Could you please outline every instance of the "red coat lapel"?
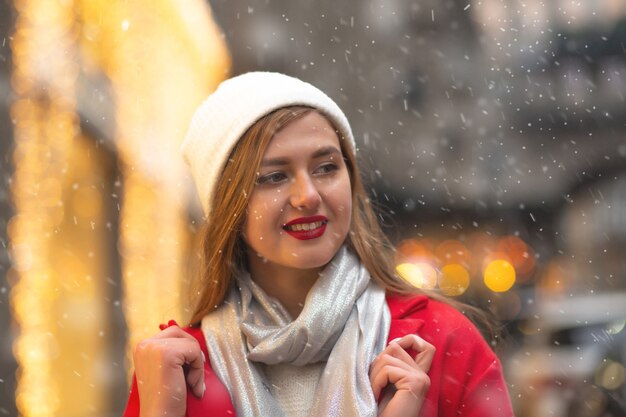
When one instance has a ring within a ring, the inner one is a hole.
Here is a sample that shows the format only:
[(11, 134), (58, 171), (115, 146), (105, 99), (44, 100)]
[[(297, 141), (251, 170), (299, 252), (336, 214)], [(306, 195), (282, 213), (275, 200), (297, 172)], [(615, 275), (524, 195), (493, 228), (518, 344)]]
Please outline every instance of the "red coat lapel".
[(388, 294), (386, 298), (391, 315), (391, 322), (388, 342), (397, 338), (402, 337), (408, 334), (417, 334), (424, 324), (423, 320), (418, 318), (414, 318), (415, 314), (428, 306), (428, 297), (424, 295), (413, 295), (405, 296), (392, 294)]

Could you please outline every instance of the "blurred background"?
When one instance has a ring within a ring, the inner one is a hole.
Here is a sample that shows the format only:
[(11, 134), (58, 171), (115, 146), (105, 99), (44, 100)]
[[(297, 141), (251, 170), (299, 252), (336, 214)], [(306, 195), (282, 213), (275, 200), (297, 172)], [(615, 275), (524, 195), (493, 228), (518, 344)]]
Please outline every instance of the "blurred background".
[(314, 83), (336, 100), (351, 120), (368, 189), (381, 211), (381, 222), (397, 247), (397, 273), (421, 288), (429, 288), (489, 310), (500, 320), (503, 336), (492, 343), (502, 361), (517, 417), (625, 416), (626, 304), (626, 4), (623, 0), (373, 0), (345, 2), (244, 1), (236, 0), (0, 0), (0, 403), (0, 416), (121, 416), (127, 396), (131, 346), (170, 319), (186, 320), (189, 303), (186, 293), (195, 231), (201, 219), (200, 209), (178, 151), (193, 109), (222, 79), (251, 70), (277, 70)]

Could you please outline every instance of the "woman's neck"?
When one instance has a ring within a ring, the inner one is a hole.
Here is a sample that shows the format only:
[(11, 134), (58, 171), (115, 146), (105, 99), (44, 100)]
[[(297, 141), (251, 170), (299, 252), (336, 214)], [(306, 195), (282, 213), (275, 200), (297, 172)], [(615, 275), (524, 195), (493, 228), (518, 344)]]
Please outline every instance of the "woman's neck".
[(253, 255), (248, 257), (248, 266), (250, 274), (254, 282), (262, 288), (269, 296), (278, 300), (291, 316), (294, 320), (298, 317), (302, 310), (308, 293), (317, 280), (323, 268), (307, 269), (303, 269), (291, 268), (271, 263), (260, 257)]

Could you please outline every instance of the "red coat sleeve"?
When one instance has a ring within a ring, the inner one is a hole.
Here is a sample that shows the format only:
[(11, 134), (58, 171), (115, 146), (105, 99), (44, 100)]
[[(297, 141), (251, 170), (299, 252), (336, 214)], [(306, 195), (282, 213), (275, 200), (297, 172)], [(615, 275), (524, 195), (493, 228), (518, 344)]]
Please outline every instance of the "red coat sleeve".
[[(187, 417), (199, 417), (203, 416), (224, 417), (235, 417), (234, 408), (228, 391), (214, 373), (211, 368), (208, 352), (203, 334), (199, 328), (185, 328), (186, 331), (197, 339), (200, 345), (202, 351), (207, 359), (204, 371), (204, 378), (206, 386), (206, 390), (202, 399), (196, 398), (188, 386), (187, 393)], [(126, 409), (122, 417), (139, 417), (140, 413), (140, 404), (136, 376), (133, 374), (133, 380)]]
[(420, 417), (448, 416), (461, 417), (514, 417), (508, 390), (504, 381), (501, 365), (497, 357), (475, 326), (464, 316), (453, 308), (431, 300), (430, 303), (441, 304), (432, 310), (431, 317), (426, 318), (423, 330), (417, 333), (435, 346), (437, 350), (429, 374), (431, 378), (431, 385), (425, 405)]
[(448, 360), (443, 366), (445, 374), (449, 375), (442, 387), (440, 399), (451, 398), (454, 392), (458, 394), (458, 406), (456, 411), (458, 416), (469, 417), (514, 417), (508, 390), (504, 381), (500, 362), (496, 356), (473, 325), (460, 328), (450, 334), (447, 352)]
[(139, 417), (139, 410), (140, 412), (139, 403), (139, 397), (138, 393), (136, 376), (133, 375), (131, 387), (129, 397), (126, 408), (124, 412), (123, 417)]

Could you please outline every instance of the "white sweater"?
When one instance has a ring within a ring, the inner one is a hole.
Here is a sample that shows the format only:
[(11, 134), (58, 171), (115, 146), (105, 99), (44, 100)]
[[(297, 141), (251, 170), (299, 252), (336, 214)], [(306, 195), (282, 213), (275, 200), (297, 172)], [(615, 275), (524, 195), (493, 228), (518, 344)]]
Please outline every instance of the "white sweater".
[(319, 362), (319, 363), (302, 366), (296, 366), (288, 364), (281, 364), (269, 366), (265, 365), (263, 368), (271, 393), (280, 405), (286, 417), (307, 417), (312, 407), (315, 396), (315, 392), (326, 362)]

